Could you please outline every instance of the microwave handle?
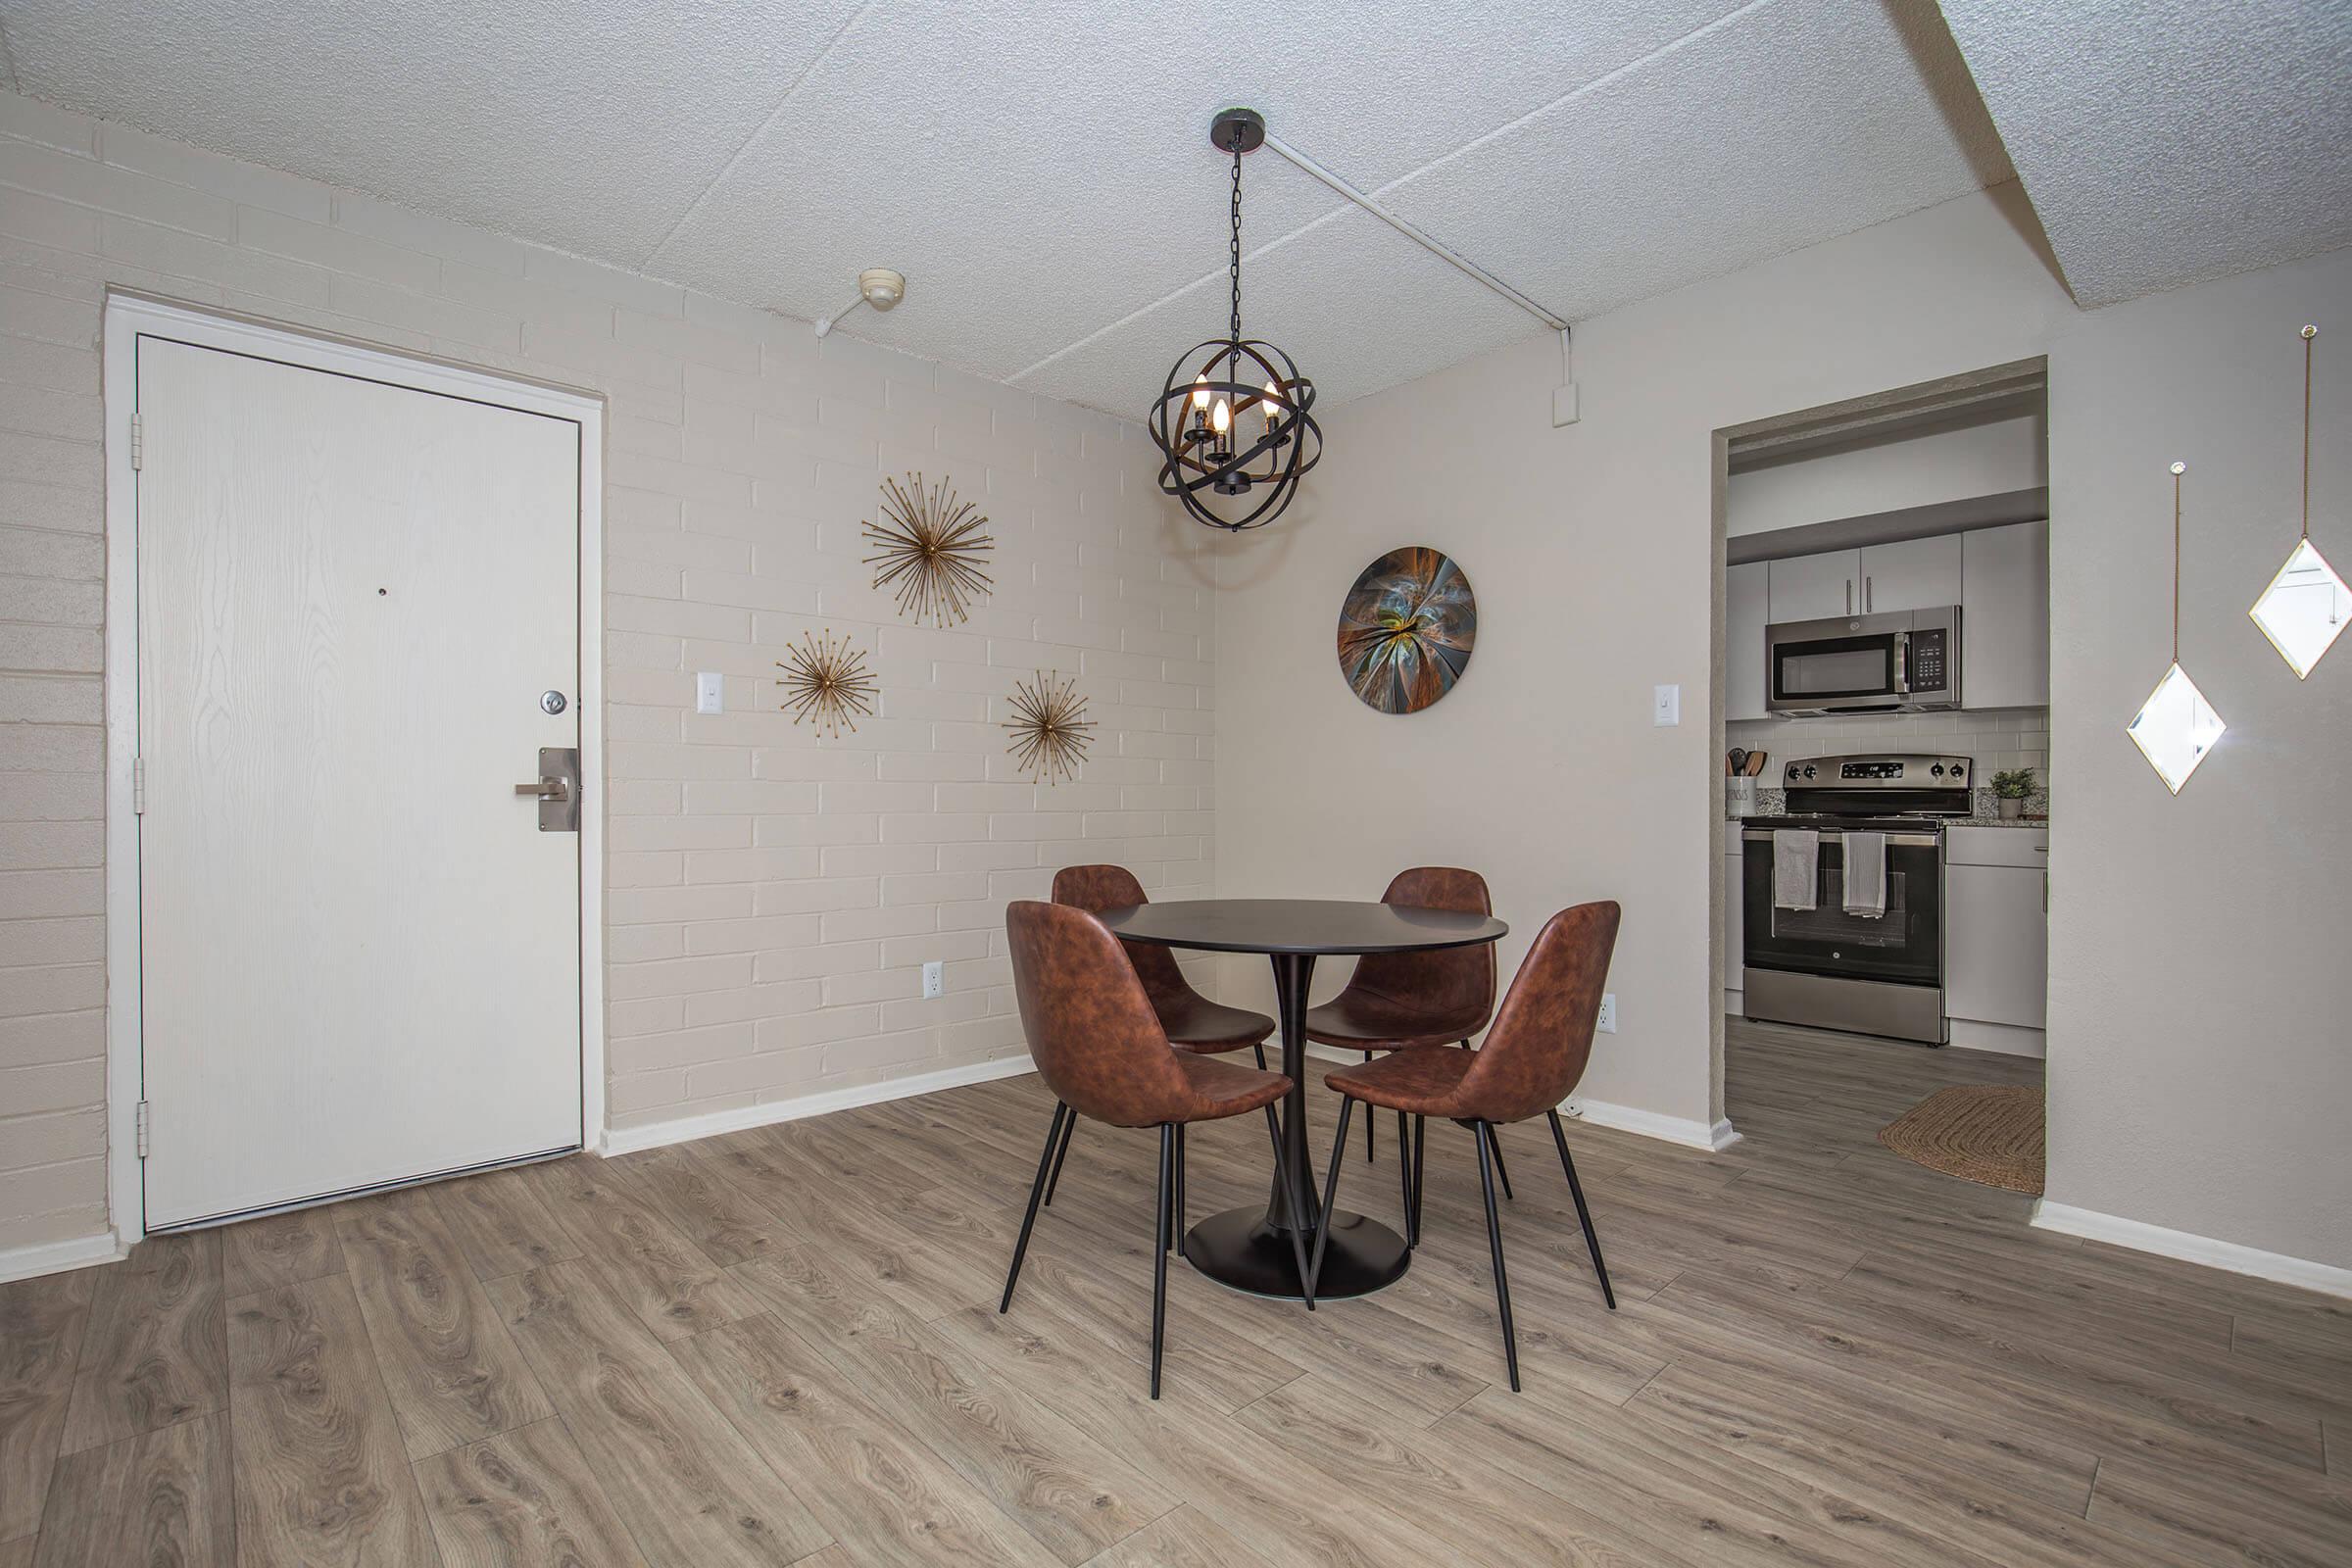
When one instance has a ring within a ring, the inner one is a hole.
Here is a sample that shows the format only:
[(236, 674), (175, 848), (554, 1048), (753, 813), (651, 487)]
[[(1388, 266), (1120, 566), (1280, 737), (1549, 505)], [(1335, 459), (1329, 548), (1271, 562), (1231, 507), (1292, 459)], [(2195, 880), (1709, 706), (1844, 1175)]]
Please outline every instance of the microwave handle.
[(1909, 695), (1907, 664), (1908, 643), (1910, 634), (1907, 630), (1894, 632), (1892, 636), (1893, 679), (1893, 693), (1898, 696)]

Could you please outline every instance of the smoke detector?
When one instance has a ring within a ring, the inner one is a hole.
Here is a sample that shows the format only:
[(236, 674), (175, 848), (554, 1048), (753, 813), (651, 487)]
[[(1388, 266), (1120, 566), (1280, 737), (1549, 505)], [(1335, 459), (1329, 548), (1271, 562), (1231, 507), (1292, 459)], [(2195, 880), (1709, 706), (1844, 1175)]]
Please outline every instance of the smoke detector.
[(839, 320), (859, 304), (864, 304), (878, 312), (888, 312), (900, 303), (906, 292), (906, 277), (901, 271), (887, 268), (869, 268), (860, 271), (858, 280), (859, 298), (832, 316), (820, 318), (814, 323), (815, 335), (825, 338)]

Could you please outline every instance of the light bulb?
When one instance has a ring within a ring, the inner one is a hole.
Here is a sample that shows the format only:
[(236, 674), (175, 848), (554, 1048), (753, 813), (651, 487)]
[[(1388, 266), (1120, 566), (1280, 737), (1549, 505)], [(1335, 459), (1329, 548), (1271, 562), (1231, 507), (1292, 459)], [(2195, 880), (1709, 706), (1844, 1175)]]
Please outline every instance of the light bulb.
[(1266, 384), (1264, 397), (1261, 401), (1260, 405), (1266, 423), (1270, 426), (1276, 422), (1279, 416), (1280, 391), (1275, 382), (1270, 381)]
[(1210, 397), (1205, 370), (1197, 374), (1195, 388), (1191, 396), (1193, 405), (1197, 410), (1206, 408)]
[(1232, 420), (1228, 401), (1220, 396), (1216, 401), (1212, 411), (1210, 422), (1215, 432), (1221, 436), (1230, 430)]

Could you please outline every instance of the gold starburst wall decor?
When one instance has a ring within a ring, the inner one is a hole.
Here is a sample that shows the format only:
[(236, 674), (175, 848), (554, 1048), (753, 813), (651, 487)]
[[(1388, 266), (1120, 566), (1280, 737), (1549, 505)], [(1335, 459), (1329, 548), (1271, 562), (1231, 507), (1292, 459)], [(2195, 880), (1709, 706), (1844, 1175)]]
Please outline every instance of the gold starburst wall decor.
[(1083, 717), (1088, 700), (1076, 693), (1073, 681), (1060, 680), (1057, 671), (1038, 671), (1034, 681), (1017, 681), (1011, 704), (1014, 717), (1003, 726), (1013, 736), (1007, 750), (1021, 772), (1051, 785), (1073, 775), (1085, 757), (1095, 723)]
[(783, 693), (782, 710), (792, 712), (797, 727), (806, 717), (820, 734), (837, 737), (844, 727), (855, 733), (855, 716), (872, 716), (876, 684), (865, 662), (865, 654), (855, 649), (846, 637), (835, 639), (828, 628), (820, 637), (805, 632), (799, 645), (787, 644), (786, 659), (777, 662)]
[(947, 479), (926, 490), (921, 473), (909, 472), (906, 486), (885, 476), (880, 510), (883, 520), (861, 522), (866, 541), (881, 548), (863, 564), (879, 566), (872, 584), (877, 589), (894, 588), (899, 613), (939, 626), (966, 621), (970, 605), (990, 595), (993, 583), (981, 564), (993, 545), (993, 536), (983, 532), (989, 521), (972, 503), (959, 500)]

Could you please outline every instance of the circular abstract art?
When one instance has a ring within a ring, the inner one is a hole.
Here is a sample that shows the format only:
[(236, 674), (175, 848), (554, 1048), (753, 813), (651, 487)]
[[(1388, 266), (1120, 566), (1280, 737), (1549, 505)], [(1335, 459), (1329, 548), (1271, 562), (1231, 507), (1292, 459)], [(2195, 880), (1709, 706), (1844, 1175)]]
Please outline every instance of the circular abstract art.
[(1448, 557), (1429, 548), (1411, 547), (1385, 554), (1364, 569), (1344, 600), (1337, 634), (1339, 663), (1351, 689), (1367, 705), (1386, 713), (1413, 712), (1430, 707), (1451, 690), (1469, 662), (1477, 625), (1475, 598), (1466, 576)]

